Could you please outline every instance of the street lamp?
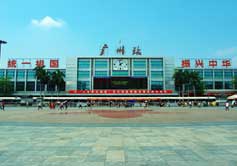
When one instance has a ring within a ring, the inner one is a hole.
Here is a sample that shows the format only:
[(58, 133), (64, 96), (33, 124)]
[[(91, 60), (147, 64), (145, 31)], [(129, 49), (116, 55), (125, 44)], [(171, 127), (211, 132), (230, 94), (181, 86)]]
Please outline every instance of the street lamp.
[(0, 59), (1, 57), (1, 45), (3, 44), (7, 44), (7, 42), (2, 40), (0, 40)]

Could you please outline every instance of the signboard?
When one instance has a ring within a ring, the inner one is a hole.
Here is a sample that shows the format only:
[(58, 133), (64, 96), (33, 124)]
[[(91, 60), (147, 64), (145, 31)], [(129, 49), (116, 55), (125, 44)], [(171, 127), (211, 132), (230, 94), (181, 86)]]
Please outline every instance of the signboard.
[(172, 94), (173, 91), (171, 90), (69, 90), (68, 93), (71, 94)]
[(230, 59), (190, 59), (186, 58), (188, 59), (182, 59), (180, 64), (181, 66), (181, 68), (228, 68), (232, 66), (232, 63)]
[(20, 59), (16, 58), (18, 59), (9, 59), (7, 63), (7, 68), (25, 68), (30, 69), (32, 68), (45, 66), (47, 68), (59, 68), (59, 60), (57, 59), (44, 59), (40, 58), (30, 59)]

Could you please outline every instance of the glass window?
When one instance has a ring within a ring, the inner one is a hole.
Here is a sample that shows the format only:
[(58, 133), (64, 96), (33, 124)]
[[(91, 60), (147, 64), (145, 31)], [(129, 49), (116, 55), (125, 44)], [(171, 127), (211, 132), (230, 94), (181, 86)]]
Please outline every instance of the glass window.
[(79, 71), (78, 74), (78, 79), (85, 79), (85, 78), (89, 79), (90, 77), (90, 72), (88, 71)]
[(88, 81), (78, 81), (77, 88), (79, 90), (90, 90), (90, 82)]
[(204, 81), (205, 90), (206, 89), (213, 89), (213, 82), (211, 81)]
[(215, 89), (223, 89), (223, 82), (219, 81), (216, 81), (215, 84)]
[(151, 81), (151, 89), (154, 90), (163, 90), (163, 82), (161, 81)]
[(26, 91), (34, 91), (35, 89), (35, 82), (27, 82), (26, 89)]
[(226, 81), (225, 84), (225, 89), (233, 89), (233, 85), (232, 81)]
[(224, 70), (224, 75), (225, 79), (232, 79), (233, 78), (232, 71), (233, 70)]
[(5, 71), (4, 70), (0, 70), (0, 78), (3, 77), (4, 77), (4, 73)]
[(237, 70), (234, 70), (234, 76), (237, 77)]
[(107, 68), (108, 64), (108, 61), (107, 60), (103, 60), (99, 59), (101, 60), (96, 60), (95, 63), (95, 69), (103, 69)]
[(108, 76), (108, 72), (106, 71), (95, 71), (95, 77), (107, 77)]
[(113, 71), (112, 75), (115, 76), (128, 76), (128, 71)]
[(136, 69), (146, 69), (146, 60), (144, 59), (134, 59), (133, 62), (133, 68)]
[(15, 70), (7, 70), (7, 78), (12, 79), (14, 79), (15, 74)]
[(16, 91), (24, 91), (25, 82), (16, 82)]
[(33, 70), (28, 70), (27, 77), (28, 81), (30, 79), (35, 79), (35, 71)]
[(133, 76), (136, 77), (146, 77), (146, 71), (133, 71)]
[(162, 79), (163, 77), (163, 71), (151, 71), (151, 78), (154, 79)]
[(213, 79), (213, 70), (207, 69), (205, 70), (204, 71), (204, 79)]
[(17, 77), (18, 81), (20, 79), (25, 79), (25, 70), (17, 70)]
[(90, 69), (90, 60), (88, 59), (79, 59), (78, 62), (78, 69)]
[(214, 78), (217, 79), (223, 79), (223, 70), (214, 70)]
[(37, 88), (36, 86), (37, 89), (35, 90), (40, 91), (41, 88), (41, 91), (44, 91), (45, 86), (42, 84), (40, 84), (39, 80), (37, 83)]
[(151, 62), (151, 69), (162, 69), (163, 67), (163, 63), (162, 59), (151, 59), (150, 64)]

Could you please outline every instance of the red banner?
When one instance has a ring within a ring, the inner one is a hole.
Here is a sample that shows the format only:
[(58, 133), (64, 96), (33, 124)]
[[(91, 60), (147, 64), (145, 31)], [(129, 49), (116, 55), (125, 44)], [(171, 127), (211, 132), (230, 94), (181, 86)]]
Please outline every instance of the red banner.
[(69, 90), (68, 93), (71, 94), (172, 94), (173, 91), (171, 90)]

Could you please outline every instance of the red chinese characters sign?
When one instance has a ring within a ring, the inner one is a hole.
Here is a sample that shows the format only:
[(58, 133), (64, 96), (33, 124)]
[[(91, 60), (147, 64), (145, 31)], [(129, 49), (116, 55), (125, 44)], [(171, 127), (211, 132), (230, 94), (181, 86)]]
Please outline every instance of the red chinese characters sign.
[(57, 59), (55, 60), (56, 59), (51, 59), (50, 62), (50, 68), (58, 68), (59, 64), (58, 60)]
[(182, 60), (182, 68), (189, 68), (190, 66), (190, 60), (188, 59), (184, 59), (186, 60)]
[(197, 59), (196, 61), (195, 59), (195, 64), (196, 68), (200, 67), (203, 68), (204, 67), (204, 63), (203, 60), (199, 59)]
[(217, 60), (209, 60), (209, 67), (212, 67), (213, 68), (217, 66)]
[(223, 60), (222, 62), (222, 66), (227, 68), (227, 67), (231, 66), (231, 64), (230, 60)]
[(36, 65), (37, 67), (41, 67), (44, 66), (44, 60), (40, 59), (36, 60)]
[(16, 68), (17, 64), (17, 61), (14, 59), (10, 59), (12, 60), (8, 60), (8, 66), (7, 64), (8, 68)]
[(231, 67), (232, 63), (231, 65), (231, 60), (229, 59), (223, 59), (219, 60), (215, 59), (185, 59), (181, 61), (181, 67), (184, 68), (206, 68), (204, 67), (215, 68), (219, 67), (221, 68), (225, 67), (226, 68)]
[(171, 90), (69, 90), (68, 93), (71, 94), (172, 94), (173, 91)]

